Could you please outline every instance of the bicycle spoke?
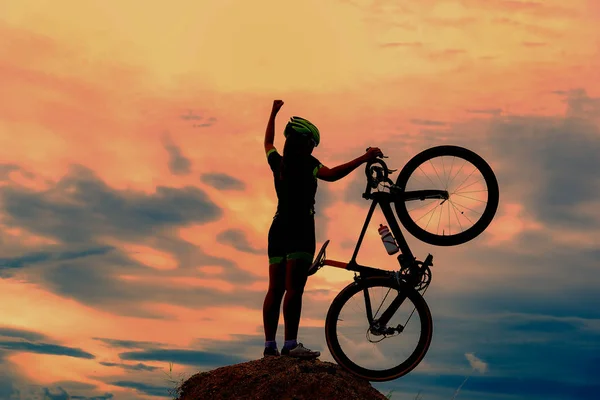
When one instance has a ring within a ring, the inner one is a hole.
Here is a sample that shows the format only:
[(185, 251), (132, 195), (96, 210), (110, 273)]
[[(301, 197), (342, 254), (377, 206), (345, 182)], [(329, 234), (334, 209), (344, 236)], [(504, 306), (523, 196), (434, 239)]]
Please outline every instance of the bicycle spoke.
[(462, 195), (459, 194), (455, 194), (455, 196), (463, 197), (468, 199), (481, 202), (487, 204), (487, 201), (485, 201), (478, 199)]
[[(476, 181), (464, 187), (464, 189), (465, 189), (471, 186), (480, 181), (484, 180), (483, 176), (481, 179), (479, 179)], [(457, 193), (458, 191), (458, 189), (453, 192), (453, 193)]]
[(415, 221), (416, 222), (420, 221), (420, 220), (428, 215), (432, 212), (435, 212), (435, 210), (437, 207), (437, 205), (433, 205), (435, 206), (425, 214), (420, 217), (420, 218)]
[[(460, 218), (459, 213), (472, 224), (474, 224), (473, 220), (469, 216), (465, 214), (465, 211), (469, 211), (476, 214), (481, 215), (482, 213), (472, 208), (465, 205), (460, 202), (448, 200), (448, 224), (449, 234), (452, 234), (452, 227), (450, 207), (452, 207), (457, 222), (462, 232), (466, 229), (462, 225)], [(419, 223), (423, 219), (429, 217), (423, 229), (427, 230), (433, 219), (439, 206), (436, 202), (429, 210), (414, 220), (415, 223)], [(443, 205), (440, 209), (440, 213), (437, 226), (436, 234), (439, 234), (441, 226), (441, 221), (443, 218)], [(486, 202), (478, 199), (470, 198), (467, 196), (456, 195), (458, 196), (484, 203)], [(413, 212), (422, 209), (428, 205), (426, 204), (409, 211)]]
[(440, 210), (440, 218), (438, 220), (438, 224), (436, 234), (439, 234), (439, 229), (442, 218), (442, 213), (443, 207), (441, 207)]
[(455, 207), (460, 213), (462, 215), (470, 222), (472, 223), (472, 222), (464, 213), (454, 206), (454, 202), (452, 203), (453, 207)]
[[(413, 179), (418, 182), (421, 183), (421, 186), (417, 185), (420, 189), (421, 187), (422, 186), (427, 187), (426, 183), (427, 183), (425, 179), (424, 179), (420, 176), (411, 176), (411, 179)], [(407, 187), (404, 189), (407, 189), (407, 191), (409, 186), (407, 182)], [(426, 178), (430, 181), (431, 183), (431, 181), (427, 175)]]
[(488, 192), (488, 190), (486, 189), (482, 190), (470, 191), (464, 192), (460, 192), (464, 194), (465, 193), (473, 193)]
[(437, 204), (435, 208), (434, 207), (434, 211), (431, 215), (426, 226), (425, 225), (425, 229), (426, 229), (431, 221), (431, 220), (433, 217), (435, 213), (436, 208), (437, 210)]
[(422, 173), (423, 172), (424, 175), (428, 178), (434, 188), (435, 186), (435, 185), (429, 176), (424, 172), (420, 166), (419, 167), (419, 171), (420, 169)]
[[(453, 156), (450, 170), (449, 174), (450, 176), (453, 174), (451, 174), (454, 162), (454, 160), (457, 158)], [(448, 185), (449, 187), (450, 183), (449, 181), (446, 186), (445, 190), (448, 190)]]
[(429, 162), (432, 166), (436, 175), (440, 181), (440, 182), (442, 185), (442, 187), (444, 183), (443, 182), (439, 176), (438, 172), (437, 171), (437, 170), (433, 164), (433, 162), (432, 164), (430, 159)]
[(391, 288), (389, 288), (388, 292), (385, 297), (381, 303), (381, 304), (378, 309), (373, 316), (374, 320), (375, 319), (377, 314), (381, 308), (381, 307), (383, 304), (383, 303), (387, 297)]
[(416, 222), (415, 223), (417, 222), (426, 216), (432, 211), (434, 211), (437, 206), (437, 204), (432, 208), (434, 209), (432, 209), (418, 219), (414, 221)]
[(467, 160), (465, 160), (463, 164), (457, 172), (455, 176), (454, 176), (448, 184), (449, 187), (450, 185), (456, 177), (460, 172), (464, 166), (467, 162)]
[(423, 208), (431, 204), (431, 200), (430, 202), (428, 202), (418, 207), (414, 208), (408, 211), (410, 212), (418, 210)]
[[(444, 159), (442, 156), (442, 163), (444, 175), (444, 178), (446, 178), (445, 166), (444, 163)], [(447, 190), (447, 186), (443, 189)]]
[(450, 216), (451, 216), (450, 209), (450, 202), (447, 202), (448, 210), (448, 227), (450, 235), (453, 233), (451, 233), (451, 229)]
[(474, 169), (461, 184), (453, 193), (457, 192), (460, 188), (464, 182), (466, 182), (473, 173), (479, 169), (475, 168)]
[[(482, 215), (482, 213), (474, 210), (462, 204), (458, 203), (454, 201), (452, 201), (453, 204), (457, 204), (461, 206), (461, 207), (479, 215)], [(464, 215), (462, 212), (460, 213)]]
[(461, 225), (460, 220), (457, 213), (457, 209), (452, 202), (449, 201), (448, 203), (452, 205), (457, 221), (458, 222), (461, 229), (461, 231), (463, 231), (462, 227), (462, 223)]

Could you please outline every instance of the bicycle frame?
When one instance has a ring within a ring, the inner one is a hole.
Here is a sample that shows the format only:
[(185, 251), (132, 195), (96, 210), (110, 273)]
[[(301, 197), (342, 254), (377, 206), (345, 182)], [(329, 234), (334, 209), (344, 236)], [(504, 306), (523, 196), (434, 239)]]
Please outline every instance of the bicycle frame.
[[(414, 261), (416, 260), (402, 232), (390, 205), (396, 201), (405, 201), (430, 199), (434, 198), (447, 199), (448, 195), (447, 191), (437, 190), (426, 190), (412, 191), (396, 190), (392, 192), (372, 192), (369, 183), (362, 198), (373, 200), (369, 210), (355, 249), (351, 259), (348, 263), (324, 259), (322, 264), (360, 273), (358, 279), (355, 275), (355, 282), (359, 283), (364, 278), (372, 276), (391, 276), (395, 273), (385, 270), (357, 264), (356, 259), (370, 220), (377, 205), (379, 205), (386, 219), (400, 249), (400, 254), (397, 258), (401, 267), (409, 268), (409, 276), (415, 277), (419, 276), (416, 271), (417, 265)], [(375, 322), (379, 325), (385, 326), (400, 306), (407, 296), (399, 294), (376, 322), (373, 318), (371, 305), (367, 289), (364, 290), (368, 321), (371, 325)], [(425, 264), (431, 261), (431, 255), (429, 255)]]

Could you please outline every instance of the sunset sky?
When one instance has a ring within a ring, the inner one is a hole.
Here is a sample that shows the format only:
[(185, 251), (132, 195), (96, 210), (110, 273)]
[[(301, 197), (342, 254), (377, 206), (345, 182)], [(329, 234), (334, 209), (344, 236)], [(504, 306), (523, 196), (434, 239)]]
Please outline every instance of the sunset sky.
[[(336, 0), (77, 1), (8, 0), (0, 2), (0, 399), (169, 399), (168, 364), (173, 363), (173, 379), (263, 357), (262, 303), (268, 286), (267, 234), (278, 201), (262, 144), (273, 98), (286, 102), (277, 118), (275, 146), (283, 150), (283, 125), (292, 114), (308, 118), (320, 128), (322, 143), (312, 154), (330, 168), (362, 155), (368, 145), (383, 149), (390, 167), (400, 169), (412, 156), (433, 145), (452, 144), (467, 147), (482, 156), (492, 167), (500, 185), (500, 204), (494, 221), (480, 237), (458, 247), (435, 247), (406, 236), (418, 259), (434, 254), (433, 281), (425, 296), (434, 319), (434, 339), (425, 360), (407, 377), (372, 385), (395, 400), (412, 399), (420, 389), (424, 400), (450, 399), (468, 375), (458, 400), (596, 399), (600, 390), (600, 176), (600, 1), (592, 0), (557, 1), (460, 0), (382, 1)], [(348, 262), (370, 204), (360, 197), (366, 183), (362, 167), (336, 183), (320, 181), (316, 200), (317, 248), (329, 238), (328, 258)], [(321, 361), (333, 361), (325, 343), (324, 322), (331, 301), (352, 279), (353, 273), (326, 267), (310, 278), (305, 291), (299, 341), (322, 353)], [(387, 256), (376, 231), (383, 215), (377, 211), (357, 261), (389, 270), (396, 269), (395, 259)], [(283, 345), (282, 317), (276, 340)]]

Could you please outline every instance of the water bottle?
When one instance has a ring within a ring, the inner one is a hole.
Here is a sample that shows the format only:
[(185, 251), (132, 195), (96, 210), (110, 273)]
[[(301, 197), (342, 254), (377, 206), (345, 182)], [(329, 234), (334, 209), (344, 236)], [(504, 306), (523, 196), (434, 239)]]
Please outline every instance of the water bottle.
[(392, 255), (398, 252), (399, 250), (394, 238), (390, 232), (387, 226), (380, 224), (378, 231), (380, 235), (384, 245), (389, 255)]

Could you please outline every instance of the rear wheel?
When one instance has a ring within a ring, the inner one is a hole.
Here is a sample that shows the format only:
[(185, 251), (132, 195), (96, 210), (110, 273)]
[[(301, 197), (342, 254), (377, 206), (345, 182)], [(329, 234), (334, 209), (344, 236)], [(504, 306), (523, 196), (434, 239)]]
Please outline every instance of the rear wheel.
[[(431, 343), (433, 332), (433, 323), (431, 313), (424, 299), (415, 289), (404, 283), (398, 284), (395, 279), (387, 277), (361, 278), (361, 283), (352, 283), (342, 290), (333, 301), (327, 314), (325, 328), (327, 345), (336, 362), (358, 377), (371, 381), (389, 381), (409, 373), (422, 361)], [(367, 297), (373, 317), (376, 321), (398, 295), (405, 299), (386, 326), (370, 326), (366, 311)]]
[(431, 148), (419, 153), (406, 164), (398, 176), (396, 186), (401, 190), (407, 192), (422, 190), (446, 190), (450, 196), (447, 200), (437, 199), (419, 199), (394, 202), (397, 215), (404, 227), (416, 238), (432, 245), (445, 246), (459, 245), (469, 241), (481, 234), (490, 224), (497, 210), (499, 202), (499, 189), (497, 180), (491, 168), (484, 159), (472, 151), (458, 146), (445, 145)]

